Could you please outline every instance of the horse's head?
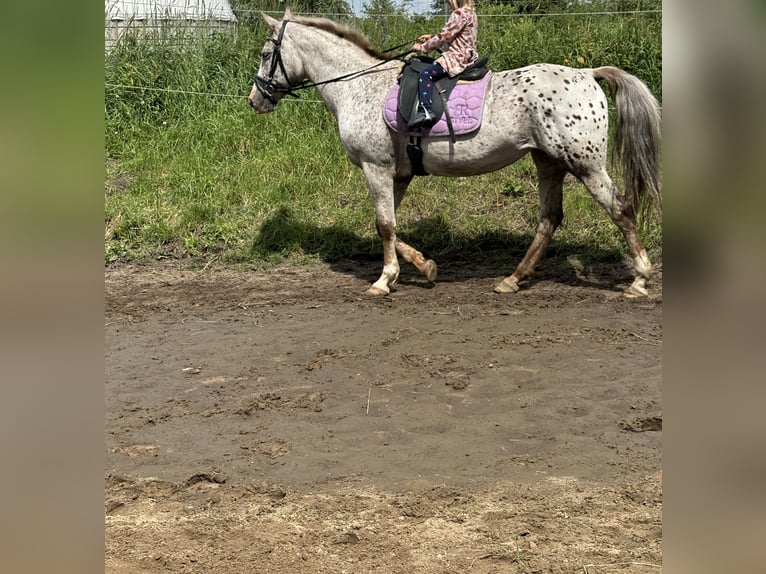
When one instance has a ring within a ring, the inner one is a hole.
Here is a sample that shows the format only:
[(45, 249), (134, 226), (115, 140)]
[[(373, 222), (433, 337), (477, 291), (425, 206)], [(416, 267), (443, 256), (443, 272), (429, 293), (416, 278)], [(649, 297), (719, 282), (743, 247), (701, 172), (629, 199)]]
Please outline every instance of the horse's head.
[(302, 84), (305, 77), (302, 63), (291, 48), (290, 43), (285, 41), (287, 37), (286, 30), (292, 15), (288, 7), (282, 20), (277, 20), (263, 13), (261, 15), (271, 30), (262, 50), (260, 66), (248, 99), (251, 106), (257, 113), (268, 113), (273, 111), (280, 100), (287, 95), (297, 97), (293, 90)]

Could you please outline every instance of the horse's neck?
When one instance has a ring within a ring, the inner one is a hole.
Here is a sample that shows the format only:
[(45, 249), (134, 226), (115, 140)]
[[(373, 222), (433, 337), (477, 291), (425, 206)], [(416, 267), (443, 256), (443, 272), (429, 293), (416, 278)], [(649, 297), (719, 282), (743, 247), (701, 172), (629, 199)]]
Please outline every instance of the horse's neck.
[(309, 81), (313, 83), (331, 82), (320, 87), (320, 92), (331, 111), (335, 111), (347, 103), (352, 104), (348, 99), (348, 84), (341, 81), (336, 83), (331, 80), (349, 74), (362, 71), (380, 62), (362, 49), (349, 41), (334, 38), (327, 32), (311, 29), (306, 29), (300, 43), (304, 68)]

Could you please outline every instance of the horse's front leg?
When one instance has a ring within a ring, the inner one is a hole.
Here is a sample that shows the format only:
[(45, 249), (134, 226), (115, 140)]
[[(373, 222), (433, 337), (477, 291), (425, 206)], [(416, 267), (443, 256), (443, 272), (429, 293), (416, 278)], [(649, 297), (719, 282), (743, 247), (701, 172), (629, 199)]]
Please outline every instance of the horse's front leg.
[[(430, 282), (434, 282), (437, 275), (437, 265), (433, 260), (425, 258), (423, 254), (415, 248), (397, 238), (395, 244), (396, 252), (406, 261), (414, 265), (423, 276)], [(394, 181), (394, 209), (397, 210), (406, 192), (407, 188), (413, 177), (412, 175), (397, 177)]]
[(425, 258), (421, 252), (397, 238), (395, 245), (397, 253), (406, 261), (413, 264), (429, 282), (435, 282), (437, 275), (437, 265), (433, 260)]
[(398, 278), (400, 268), (396, 252), (396, 225), (393, 168), (368, 163), (364, 163), (362, 167), (375, 208), (376, 216), (376, 228), (383, 245), (383, 270), (379, 279), (366, 292), (371, 295), (387, 295)]

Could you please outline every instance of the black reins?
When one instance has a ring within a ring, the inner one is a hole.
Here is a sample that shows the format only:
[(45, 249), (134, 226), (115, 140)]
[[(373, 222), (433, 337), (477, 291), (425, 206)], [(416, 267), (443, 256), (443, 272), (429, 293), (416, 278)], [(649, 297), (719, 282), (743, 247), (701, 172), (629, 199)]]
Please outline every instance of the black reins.
[[(254, 84), (261, 95), (274, 105), (279, 101), (272, 97), (276, 94), (282, 94), (298, 98), (296, 91), (307, 89), (327, 84), (354, 79), (372, 72), (375, 68), (392, 61), (402, 59), (414, 51), (408, 50), (385, 59), (374, 65), (364, 69), (319, 82), (310, 82), (306, 80), (298, 84), (291, 85), (281, 55), (281, 47), (285, 29), (289, 21), (283, 20), (278, 36), (276, 40), (270, 37), (266, 40), (275, 44), (268, 77), (264, 78), (256, 74), (254, 78)], [(286, 80), (286, 85), (280, 85), (274, 82), (274, 75), (278, 67)], [(396, 50), (409, 44), (405, 43), (385, 50), (384, 53)]]

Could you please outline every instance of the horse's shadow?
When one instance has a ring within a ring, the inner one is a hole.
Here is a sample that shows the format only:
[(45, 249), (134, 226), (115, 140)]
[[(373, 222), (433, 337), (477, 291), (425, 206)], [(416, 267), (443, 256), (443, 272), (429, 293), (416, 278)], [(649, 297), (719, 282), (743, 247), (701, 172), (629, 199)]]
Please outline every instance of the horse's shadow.
[[(498, 279), (510, 274), (524, 255), (533, 238), (531, 233), (519, 234), (501, 230), (492, 230), (473, 236), (454, 234), (442, 217), (436, 216), (398, 226), (397, 232), (401, 239), (420, 250), (426, 258), (433, 258), (439, 266), (438, 283), (445, 283), (488, 278)], [(261, 225), (251, 246), (250, 257), (259, 259), (291, 254), (298, 252), (318, 257), (335, 271), (373, 282), (379, 276), (382, 266), (382, 246), (377, 236), (362, 235), (344, 226), (333, 225), (324, 227), (308, 224), (297, 219), (288, 207), (281, 207)], [(536, 269), (532, 283), (544, 280), (552, 280), (562, 284), (611, 289), (632, 280), (632, 270), (618, 249), (604, 249), (590, 244), (558, 241), (554, 238)], [(434, 286), (422, 279), (415, 269), (400, 259), (402, 270), (398, 283), (426, 288)]]

